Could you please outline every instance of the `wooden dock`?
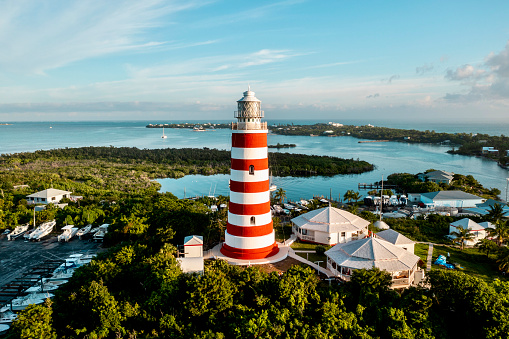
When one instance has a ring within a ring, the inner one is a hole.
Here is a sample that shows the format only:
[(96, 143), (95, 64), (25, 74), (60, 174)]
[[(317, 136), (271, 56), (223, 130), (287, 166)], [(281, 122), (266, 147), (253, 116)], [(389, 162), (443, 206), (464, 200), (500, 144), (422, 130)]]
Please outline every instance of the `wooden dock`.
[[(358, 183), (358, 189), (361, 190), (367, 190), (378, 189), (382, 189), (382, 184), (380, 183), (370, 183), (372, 184), (364, 183)], [(396, 185), (392, 185), (384, 183), (383, 188), (384, 189), (393, 189), (397, 190), (400, 188)]]
[(388, 142), (391, 140), (369, 140), (367, 141), (358, 141), (358, 143), (368, 143), (383, 142)]

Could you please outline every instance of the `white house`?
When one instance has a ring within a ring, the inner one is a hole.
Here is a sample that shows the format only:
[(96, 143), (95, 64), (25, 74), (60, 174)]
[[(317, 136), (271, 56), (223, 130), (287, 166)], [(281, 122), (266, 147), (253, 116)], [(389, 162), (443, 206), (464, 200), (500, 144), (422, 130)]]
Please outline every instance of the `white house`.
[(177, 262), (179, 263), (183, 273), (193, 273), (204, 274), (203, 242), (203, 236), (191, 235), (193, 236), (186, 236), (184, 239), (184, 250), (183, 257), (176, 258)]
[(391, 229), (388, 229), (377, 233), (376, 232), (375, 236), (384, 240), (413, 254), (414, 250), (415, 242), (403, 235)]
[(343, 243), (361, 238), (367, 236), (368, 232), (367, 228), (370, 222), (344, 210), (328, 206), (327, 207), (311, 211), (292, 219), (293, 227), (293, 232), (299, 240), (328, 245)]
[(454, 173), (444, 171), (440, 170), (436, 170), (438, 171), (434, 171), (426, 173), (420, 173), (418, 174), (418, 178), (422, 181), (426, 181), (426, 180), (437, 183), (437, 184), (444, 183), (449, 184), (451, 183), (453, 179)]
[(43, 204), (54, 203), (58, 203), (64, 198), (70, 198), (72, 192), (56, 189), (51, 188), (42, 191), (31, 194), (26, 197), (27, 202), (30, 204), (42, 203)]
[(498, 150), (493, 147), (482, 147), (482, 154), (498, 154)]
[(421, 193), (408, 193), (408, 201), (414, 203), (422, 202), (421, 201)]
[(421, 200), (424, 204), (437, 207), (438, 206), (450, 207), (465, 208), (471, 208), (476, 207), (477, 204), (481, 204), (487, 200), (472, 194), (457, 190), (452, 191), (442, 191), (423, 193), (421, 195)]
[(349, 281), (354, 270), (359, 269), (370, 269), (376, 267), (391, 274), (393, 283), (391, 288), (406, 288), (417, 282), (416, 279), (416, 272), (419, 272), (419, 279), (423, 277), (422, 271), (418, 267), (419, 257), (400, 247), (394, 245), (389, 242), (377, 237), (369, 237), (357, 240), (342, 244), (338, 244), (324, 253), (327, 257), (327, 268), (336, 276), (346, 281)]
[(487, 234), (486, 228), (491, 224), (483, 223), (486, 225), (481, 225), (468, 218), (464, 218), (452, 223), (451, 222), (449, 231), (450, 237), (454, 239), (456, 237), (451, 233), (455, 232), (459, 232), (460, 228), (469, 230), (469, 233), (472, 233), (475, 237), (470, 240), (464, 241), (465, 245), (474, 245), (482, 239), (486, 238)]
[(184, 239), (184, 257), (203, 257), (203, 237), (201, 236), (193, 235), (191, 236), (186, 236)]

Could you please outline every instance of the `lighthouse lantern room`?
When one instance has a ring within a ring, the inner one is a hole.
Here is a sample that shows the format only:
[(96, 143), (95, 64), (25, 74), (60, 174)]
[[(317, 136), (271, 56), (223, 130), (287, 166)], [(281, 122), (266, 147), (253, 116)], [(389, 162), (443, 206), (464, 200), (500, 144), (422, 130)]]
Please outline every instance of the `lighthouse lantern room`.
[(260, 120), (264, 117), (261, 107), (261, 102), (255, 97), (255, 93), (248, 88), (243, 97), (237, 101), (239, 110), (235, 112), (236, 123), (232, 123), (231, 175), (230, 180), (230, 199), (227, 228), (225, 232), (225, 241), (221, 249), (221, 253), (230, 258), (250, 260), (266, 258), (277, 254), (279, 250), (275, 241), (270, 205), (268, 157), (267, 136), (267, 123)]

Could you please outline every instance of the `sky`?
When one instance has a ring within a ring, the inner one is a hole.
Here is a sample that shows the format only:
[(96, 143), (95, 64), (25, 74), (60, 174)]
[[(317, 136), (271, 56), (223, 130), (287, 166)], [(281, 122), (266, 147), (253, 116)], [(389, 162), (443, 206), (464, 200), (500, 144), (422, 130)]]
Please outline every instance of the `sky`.
[(361, 118), (365, 119), (506, 122), (509, 111), (509, 1), (367, 1), (310, 1), (298, 0), (276, 1), (200, 1), (146, 0), (142, 1), (66, 0), (2, 0), (0, 7), (0, 121), (148, 120), (158, 122), (173, 120), (232, 120), (237, 101), (249, 85), (261, 102), (267, 119), (326, 119), (339, 122), (343, 119)]

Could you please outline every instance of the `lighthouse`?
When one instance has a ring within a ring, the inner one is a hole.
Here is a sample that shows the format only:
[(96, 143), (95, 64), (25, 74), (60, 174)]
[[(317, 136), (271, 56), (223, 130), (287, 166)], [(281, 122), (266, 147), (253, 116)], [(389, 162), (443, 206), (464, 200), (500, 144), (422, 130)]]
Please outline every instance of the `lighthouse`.
[(247, 91), (243, 93), (244, 97), (237, 101), (238, 109), (235, 113), (236, 123), (232, 123), (231, 175), (230, 180), (230, 199), (227, 228), (225, 232), (225, 241), (221, 249), (222, 254), (231, 258), (249, 260), (266, 258), (277, 254), (279, 250), (275, 241), (270, 205), (268, 157), (267, 136), (267, 123), (260, 120), (264, 117), (261, 107), (261, 101), (255, 97), (255, 93), (248, 87)]

